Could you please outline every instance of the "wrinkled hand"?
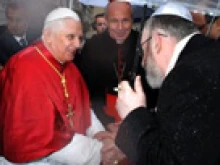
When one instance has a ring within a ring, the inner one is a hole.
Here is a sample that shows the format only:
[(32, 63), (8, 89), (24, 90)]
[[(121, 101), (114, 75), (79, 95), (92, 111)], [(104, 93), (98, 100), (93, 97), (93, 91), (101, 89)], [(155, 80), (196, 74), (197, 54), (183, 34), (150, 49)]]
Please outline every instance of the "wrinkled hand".
[(115, 162), (119, 162), (123, 160), (126, 156), (121, 152), (115, 144), (115, 137), (117, 133), (120, 123), (110, 123), (109, 125), (108, 123), (107, 130), (109, 131), (102, 131), (97, 133), (94, 137), (100, 141), (104, 142), (103, 143), (103, 146), (101, 150), (102, 164), (103, 165), (114, 165)]
[(141, 77), (139, 76), (137, 76), (135, 80), (134, 87), (134, 89), (132, 89), (127, 81), (122, 81), (119, 85), (120, 89), (118, 92), (118, 96), (116, 104), (116, 108), (121, 118), (124, 119), (130, 112), (136, 108), (143, 106), (146, 107), (146, 99), (142, 86), (141, 81)]
[(117, 133), (120, 125), (120, 122), (114, 122), (116, 123), (111, 123), (107, 125), (107, 129), (110, 133), (110, 134), (114, 140), (115, 138)]
[(94, 137), (95, 138), (100, 141), (102, 141), (106, 139), (106, 138), (110, 138), (114, 140), (118, 131), (118, 130), (120, 123), (121, 122), (114, 122), (116, 123), (111, 123), (107, 125), (107, 130), (109, 131), (101, 131), (95, 134)]
[(94, 139), (95, 138), (100, 141), (102, 142), (106, 139), (110, 139), (108, 138), (113, 139), (113, 134), (111, 132), (105, 131), (101, 131), (97, 133), (94, 135)]
[(107, 129), (111, 132), (116, 132), (116, 134), (120, 125), (120, 122), (113, 122), (115, 123), (110, 123), (107, 125)]
[(101, 151), (102, 159), (102, 165), (114, 165), (115, 162), (119, 162), (123, 160), (126, 156), (118, 149), (114, 142), (114, 139), (109, 138), (104, 140), (103, 141), (103, 147)]

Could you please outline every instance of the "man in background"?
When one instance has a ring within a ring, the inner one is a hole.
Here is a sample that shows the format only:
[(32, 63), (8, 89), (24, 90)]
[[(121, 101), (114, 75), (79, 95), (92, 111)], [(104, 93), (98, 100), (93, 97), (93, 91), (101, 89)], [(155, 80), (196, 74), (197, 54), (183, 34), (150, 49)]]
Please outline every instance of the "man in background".
[(96, 34), (99, 34), (105, 31), (107, 27), (107, 24), (106, 19), (104, 13), (99, 13), (95, 15), (95, 19), (93, 24), (92, 24), (94, 31), (95, 29)]
[(200, 31), (205, 35), (211, 38), (218, 40), (220, 39), (219, 36), (220, 38), (220, 17), (218, 16), (212, 16), (208, 14), (194, 13), (192, 13), (193, 18), (194, 22)]
[[(135, 71), (144, 75), (144, 71), (140, 66), (141, 56), (136, 56), (136, 47), (139, 34), (138, 32), (132, 29), (133, 20), (132, 15), (132, 9), (130, 4), (126, 2), (112, 1), (114, 2), (109, 3), (107, 7), (105, 12), (107, 23), (107, 30), (100, 34), (96, 35), (87, 41), (79, 57), (78, 65), (82, 72), (90, 91), (92, 102), (92, 106), (99, 119), (100, 119), (105, 126), (111, 122), (120, 121), (120, 117), (119, 117), (115, 108), (115, 102), (117, 94), (118, 93), (113, 90), (122, 79), (131, 79), (135, 61), (138, 61), (136, 66)], [(149, 98), (149, 107), (152, 100), (150, 95)]]
[(5, 13), (7, 23), (6, 28), (1, 34), (0, 37), (0, 64), (4, 66), (11, 56), (26, 47), (29, 43), (33, 41), (34, 39), (27, 35), (28, 23), (28, 12), (24, 4), (20, 2), (12, 2), (11, 4), (10, 2), (6, 8)]

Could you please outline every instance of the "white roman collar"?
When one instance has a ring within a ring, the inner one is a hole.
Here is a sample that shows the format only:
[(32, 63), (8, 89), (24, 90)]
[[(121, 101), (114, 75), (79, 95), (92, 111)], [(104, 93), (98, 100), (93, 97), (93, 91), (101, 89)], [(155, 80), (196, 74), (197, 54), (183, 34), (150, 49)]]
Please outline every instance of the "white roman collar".
[(194, 32), (196, 33), (193, 33), (187, 36), (181, 40), (177, 43), (173, 53), (173, 56), (172, 56), (166, 71), (166, 75), (165, 73), (166, 77), (169, 73), (174, 67), (181, 53), (181, 52), (189, 41), (194, 35), (199, 34), (199, 32)]

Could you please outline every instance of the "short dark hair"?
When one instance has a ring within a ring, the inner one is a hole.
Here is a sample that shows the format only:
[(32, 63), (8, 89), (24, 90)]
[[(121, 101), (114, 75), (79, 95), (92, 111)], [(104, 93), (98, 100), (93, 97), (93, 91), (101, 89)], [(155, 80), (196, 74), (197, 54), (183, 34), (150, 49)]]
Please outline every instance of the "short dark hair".
[(105, 14), (103, 13), (99, 13), (97, 14), (96, 14), (94, 18), (95, 18), (95, 20), (100, 17), (105, 17)]
[(96, 28), (97, 24), (96, 20), (97, 22), (97, 18), (104, 17), (105, 17), (105, 14), (103, 13), (99, 13), (95, 15), (94, 20), (92, 24), (93, 31), (94, 30), (98, 29)]
[(5, 14), (6, 16), (9, 9), (15, 10), (20, 9), (24, 9), (26, 12), (27, 9), (25, 4), (21, 2), (12, 2), (8, 3), (8, 5), (6, 7), (5, 12)]

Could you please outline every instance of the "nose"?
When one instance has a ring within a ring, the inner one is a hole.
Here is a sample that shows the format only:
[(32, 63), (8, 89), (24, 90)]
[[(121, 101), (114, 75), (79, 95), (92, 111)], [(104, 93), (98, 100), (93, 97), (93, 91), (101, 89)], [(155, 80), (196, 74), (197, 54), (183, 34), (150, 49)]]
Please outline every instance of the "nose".
[(106, 24), (102, 24), (102, 28), (106, 28)]
[(77, 49), (80, 48), (81, 48), (83, 43), (81, 38), (77, 37), (75, 37), (75, 40), (74, 38), (73, 43), (76, 49), (77, 47)]
[(118, 24), (119, 29), (123, 29), (123, 21), (119, 21)]
[(13, 20), (9, 20), (11, 21), (7, 24), (10, 24), (11, 27), (17, 27), (17, 22)]

